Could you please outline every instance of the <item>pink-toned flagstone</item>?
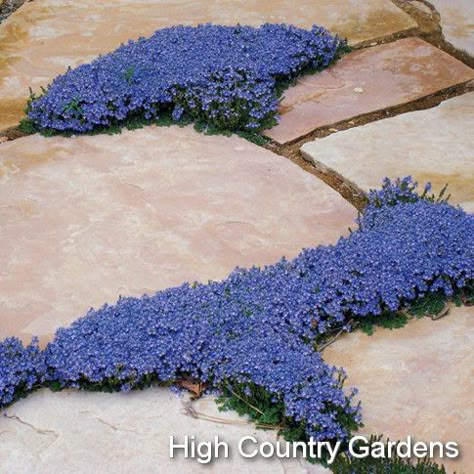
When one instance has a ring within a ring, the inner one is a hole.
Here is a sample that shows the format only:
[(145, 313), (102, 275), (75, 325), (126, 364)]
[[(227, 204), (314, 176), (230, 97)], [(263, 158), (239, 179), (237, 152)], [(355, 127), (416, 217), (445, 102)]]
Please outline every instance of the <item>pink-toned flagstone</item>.
[(468, 474), (474, 472), (474, 399), (472, 395), (474, 388), (474, 341), (474, 307), (451, 308), (449, 315), (437, 321), (426, 318), (411, 321), (406, 327), (392, 331), (378, 328), (373, 336), (368, 336), (359, 331), (343, 336), (324, 351), (324, 359), (330, 363), (345, 367), (348, 375), (347, 383), (358, 387), (362, 408), (364, 427), (361, 432), (365, 434), (384, 434), (392, 440), (403, 439), (410, 435), (417, 441), (454, 441), (459, 444), (461, 453), (459, 458), (438, 460), (445, 464), (449, 473), (455, 472)]
[(221, 279), (237, 266), (271, 264), (283, 256), (293, 257), (304, 247), (335, 242), (357, 216), (355, 210), (336, 192), (286, 159), (237, 137), (207, 136), (197, 133), (191, 127), (147, 128), (133, 132), (125, 131), (120, 135), (85, 136), (76, 138), (30, 136), (0, 145), (0, 338), (17, 334), (25, 339), (35, 334), (47, 340), (57, 327), (66, 325), (86, 312), (89, 307), (115, 302), (119, 295), (140, 295), (187, 281)]
[(281, 116), (279, 124), (264, 133), (279, 143), (286, 143), (301, 137), (318, 128), (353, 118), (360, 115), (395, 106), (418, 99), (455, 85), (474, 79), (474, 70), (437, 48), (418, 38), (407, 38), (393, 42), (353, 52), (345, 56), (333, 66), (317, 74), (305, 76), (299, 79), (296, 86), (286, 90), (280, 109)]
[(0, 25), (0, 129), (15, 125), (22, 116), (30, 85), (36, 92), (68, 67), (89, 61), (98, 55), (113, 50), (123, 42), (142, 36), (147, 36), (159, 28), (179, 24), (193, 25), (209, 22), (228, 25), (243, 24), (257, 25), (267, 22), (292, 24), (307, 28), (317, 23), (349, 39), (354, 44), (414, 29), (417, 25), (412, 19), (389, 0), (333, 0), (329, 2), (324, 0), (138, 0), (38, 0), (25, 4)]

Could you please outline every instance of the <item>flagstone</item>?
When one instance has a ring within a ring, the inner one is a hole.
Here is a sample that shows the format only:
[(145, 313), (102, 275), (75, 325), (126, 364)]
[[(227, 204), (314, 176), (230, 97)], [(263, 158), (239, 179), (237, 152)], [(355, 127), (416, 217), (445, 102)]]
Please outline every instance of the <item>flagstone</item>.
[(210, 22), (221, 24), (243, 24), (258, 25), (265, 22), (286, 23), (308, 28), (317, 23), (349, 39), (354, 44), (414, 29), (417, 25), (411, 18), (389, 0), (334, 0), (330, 2), (322, 0), (223, 1), (189, 0), (158, 1), (154, 0), (84, 0), (80, 2), (69, 0), (43, 0), (27, 3), (9, 17), (0, 27), (0, 129), (15, 125), (22, 115), (30, 86), (38, 93), (40, 86), (45, 86), (57, 75), (65, 71), (68, 66), (74, 66), (88, 61), (100, 54), (108, 52), (130, 39), (149, 35), (158, 28), (178, 24), (196, 24)]
[(75, 138), (30, 136), (0, 145), (0, 293), (0, 338), (14, 334), (26, 339), (35, 334), (47, 340), (57, 327), (66, 325), (86, 312), (89, 307), (115, 302), (119, 295), (140, 295), (189, 281), (225, 278), (236, 266), (271, 264), (283, 256), (293, 257), (304, 247), (333, 243), (355, 221), (356, 211), (338, 193), (288, 160), (238, 137), (208, 136), (195, 132), (192, 127), (153, 127), (115, 135), (82, 136)]
[(435, 108), (407, 113), (336, 133), (325, 138), (306, 143), (301, 149), (303, 156), (323, 172), (330, 170), (337, 173), (366, 191), (378, 187), (385, 176), (392, 178), (411, 175), (421, 184), (430, 181), (438, 192), (447, 183), (452, 202), (470, 208), (474, 203), (474, 136), (471, 132), (474, 126), (474, 93), (468, 93), (443, 102)]
[[(186, 414), (190, 398), (186, 395), (179, 397), (164, 388), (151, 388), (146, 390), (123, 393), (94, 393), (68, 390), (56, 393), (45, 390), (36, 393), (8, 408), (5, 416), (0, 416), (0, 471), (11, 474), (64, 474), (80, 474), (91, 471), (103, 474), (130, 473), (187, 473), (196, 472), (248, 474), (252, 473), (301, 474), (330, 474), (329, 470), (308, 463), (302, 459), (255, 458), (247, 459), (239, 455), (239, 443), (246, 436), (253, 436), (261, 443), (266, 442), (275, 443), (277, 439), (275, 431), (257, 430), (234, 412), (219, 412), (211, 396), (191, 403), (192, 408), (199, 413), (218, 418), (218, 422), (196, 419)], [(185, 459), (181, 450), (171, 460), (169, 452), (170, 436), (174, 436), (174, 443), (183, 443), (186, 436), (200, 442), (214, 441), (216, 436), (229, 445), (229, 457), (225, 459), (223, 447), (218, 451), (221, 457), (208, 464), (201, 464), (195, 459)], [(247, 444), (243, 447), (250, 452), (255, 445)]]
[(278, 125), (264, 133), (279, 143), (286, 143), (303, 136), (318, 128), (380, 110), (399, 105), (427, 96), (436, 92), (474, 79), (474, 70), (437, 48), (418, 38), (408, 38), (353, 52), (345, 56), (333, 66), (317, 74), (304, 76), (297, 81), (297, 85), (286, 91), (280, 106), (281, 119)]
[(474, 2), (471, 0), (450, 0), (449, 2), (445, 0), (430, 0), (430, 3), (436, 8), (440, 15), (442, 31), (445, 39), (455, 47), (466, 52), (474, 57)]
[(411, 321), (405, 328), (391, 330), (378, 328), (373, 336), (369, 336), (359, 331), (343, 336), (325, 350), (324, 357), (327, 362), (344, 367), (348, 375), (347, 383), (359, 389), (359, 397), (362, 402), (363, 434), (384, 434), (392, 440), (403, 439), (410, 435), (417, 441), (453, 441), (459, 443), (461, 456), (452, 460), (445, 458), (441, 460), (450, 472), (474, 472), (474, 429), (472, 423), (474, 408), (472, 393), (474, 389), (473, 375), (474, 359), (472, 348), (474, 344), (473, 307), (451, 308), (448, 315), (436, 321), (426, 318)]

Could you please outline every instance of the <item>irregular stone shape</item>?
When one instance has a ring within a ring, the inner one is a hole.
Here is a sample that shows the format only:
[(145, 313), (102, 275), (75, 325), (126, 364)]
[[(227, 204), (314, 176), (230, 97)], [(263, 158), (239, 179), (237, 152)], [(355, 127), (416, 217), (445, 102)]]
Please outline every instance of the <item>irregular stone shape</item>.
[(435, 108), (403, 114), (336, 133), (325, 138), (306, 143), (301, 149), (302, 155), (324, 173), (330, 170), (351, 181), (364, 190), (377, 188), (385, 177), (393, 178), (411, 175), (421, 184), (431, 181), (436, 191), (440, 191), (445, 184), (449, 184), (448, 190), (451, 195), (450, 201), (466, 206), (474, 202), (474, 136), (472, 132), (474, 124), (474, 93), (469, 93), (443, 102)]
[(474, 473), (474, 429), (472, 423), (474, 408), (472, 393), (474, 389), (473, 369), (474, 365), (474, 327), (472, 323), (474, 307), (451, 308), (449, 315), (437, 321), (426, 318), (411, 321), (403, 328), (394, 330), (378, 329), (372, 337), (359, 331), (343, 336), (324, 351), (324, 359), (330, 363), (343, 366), (348, 374), (347, 384), (359, 388), (359, 397), (362, 402), (363, 434), (384, 434), (392, 440), (403, 439), (410, 435), (417, 441), (454, 441), (460, 444), (461, 457), (451, 460), (447, 458), (437, 461), (444, 463), (448, 472)]
[(456, 48), (463, 50), (474, 57), (474, 2), (471, 0), (451, 0), (448, 2), (444, 0), (430, 0), (430, 2), (437, 10), (441, 17), (441, 25), (443, 34), (446, 40)]
[(466, 82), (474, 78), (474, 71), (449, 55), (419, 38), (407, 38), (394, 42), (356, 51), (347, 55), (333, 66), (319, 73), (302, 77), (295, 86), (286, 91), (280, 108), (281, 118), (278, 125), (264, 133), (281, 144), (299, 138), (320, 127), (326, 126), (361, 115), (402, 104), (423, 97), (454, 85)]
[(15, 125), (23, 114), (29, 86), (39, 93), (40, 86), (45, 86), (57, 75), (64, 72), (68, 66), (74, 66), (89, 61), (99, 54), (109, 52), (127, 40), (149, 35), (158, 28), (178, 24), (196, 24), (210, 22), (221, 24), (248, 24), (256, 26), (265, 22), (288, 23), (307, 28), (317, 23), (357, 43), (413, 29), (417, 25), (411, 18), (388, 0), (333, 0), (329, 2), (322, 0), (249, 0), (245, 1), (223, 0), (216, 2), (205, 0), (175, 0), (169, 1), (143, 0), (139, 2), (132, 0), (84, 0), (80, 2), (69, 0), (42, 0), (26, 4), (8, 18), (0, 27), (0, 129)]
[[(276, 443), (276, 432), (257, 430), (234, 412), (220, 412), (210, 396), (191, 404), (197, 412), (218, 418), (218, 423), (186, 416), (188, 396), (179, 397), (163, 388), (152, 388), (144, 391), (111, 394), (70, 391), (55, 393), (45, 390), (36, 393), (7, 409), (7, 415), (0, 418), (0, 472), (12, 474), (57, 474), (62, 474), (66, 471), (71, 474), (90, 472), (92, 465), (94, 471), (102, 474), (117, 473), (153, 473), (228, 472), (238, 474), (258, 473), (297, 474), (331, 474), (319, 465), (311, 465), (301, 458), (285, 459), (259, 457), (247, 459), (239, 455), (239, 441), (246, 436), (253, 436), (261, 443), (265, 442)], [(170, 436), (174, 436), (175, 443), (183, 443), (186, 436), (194, 436), (197, 442), (214, 441), (215, 436), (229, 444), (229, 458), (224, 458), (224, 449), (219, 450), (220, 457), (209, 464), (201, 464), (195, 459), (186, 459), (181, 451), (177, 451), (174, 458), (169, 458)], [(249, 451), (256, 446), (248, 443), (245, 447)]]
[(338, 193), (288, 160), (238, 137), (206, 136), (195, 132), (191, 127), (151, 127), (118, 135), (83, 136), (74, 138), (30, 136), (0, 145), (0, 339), (13, 334), (28, 338), (32, 333), (47, 338), (57, 327), (66, 325), (86, 312), (89, 307), (115, 302), (119, 295), (140, 295), (187, 281), (221, 279), (237, 266), (271, 264), (284, 255), (292, 257), (305, 247), (334, 242), (356, 218), (356, 211)]

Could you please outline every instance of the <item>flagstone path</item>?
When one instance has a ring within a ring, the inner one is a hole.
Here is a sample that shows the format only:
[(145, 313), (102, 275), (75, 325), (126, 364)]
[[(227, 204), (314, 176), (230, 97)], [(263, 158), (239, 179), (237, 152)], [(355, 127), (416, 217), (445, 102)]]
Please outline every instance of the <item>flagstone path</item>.
[(330, 2), (323, 0), (256, 0), (244, 1), (227, 0), (216, 2), (205, 0), (179, 0), (167, 1), (145, 0), (138, 1), (128, 0), (81, 0), (36, 0), (25, 4), (0, 25), (0, 130), (15, 125), (22, 116), (29, 86), (39, 93), (40, 86), (45, 86), (57, 75), (65, 71), (68, 66), (74, 66), (91, 60), (99, 54), (111, 51), (122, 43), (140, 36), (148, 36), (158, 28), (178, 24), (196, 24), (210, 22), (233, 25), (237, 23), (255, 25), (267, 22), (278, 23), (282, 22), (308, 28), (316, 23), (324, 26), (333, 32), (348, 38), (355, 44), (415, 30), (416, 23), (389, 0), (334, 0)]
[[(286, 92), (281, 107), (281, 124), (267, 132), (273, 150), (292, 159), (281, 145), (293, 142), (295, 156), (308, 159), (300, 168), (282, 156), (238, 138), (197, 134), (191, 127), (147, 128), (119, 135), (45, 138), (35, 135), (0, 144), (0, 338), (16, 335), (26, 341), (36, 333), (44, 344), (59, 326), (67, 325), (91, 307), (115, 301), (119, 295), (139, 295), (188, 281), (224, 278), (235, 266), (272, 263), (284, 255), (292, 257), (304, 247), (332, 243), (352, 225), (357, 211), (335, 191), (302, 167), (323, 175), (330, 172), (364, 190), (379, 185), (382, 177), (412, 175), (420, 181), (430, 180), (438, 188), (448, 180), (453, 201), (474, 212), (473, 179), (473, 92), (442, 102), (438, 107), (401, 115), (335, 134), (300, 146), (314, 130), (450, 90), (460, 94), (474, 77), (474, 69), (418, 37), (417, 22), (389, 0), (290, 0), (234, 2), (130, 0), (36, 0), (25, 4), (0, 25), (0, 131), (19, 122), (30, 85), (36, 90), (68, 67), (86, 62), (129, 39), (151, 34), (156, 28), (182, 23), (260, 24), (264, 22), (286, 22), (309, 28), (314, 22), (348, 38), (353, 45), (366, 48), (351, 52), (330, 69), (304, 79)], [(11, 474), (76, 473), (185, 472), (274, 473), (328, 473), (322, 468), (299, 461), (247, 461), (235, 454), (229, 461), (219, 460), (204, 468), (186, 459), (169, 460), (168, 436), (190, 434), (207, 441), (218, 434), (235, 446), (242, 436), (255, 434), (261, 440), (275, 440), (275, 433), (258, 431), (234, 413), (218, 413), (210, 396), (193, 404), (198, 412), (221, 418), (218, 423), (192, 418), (184, 410), (183, 400), (164, 389), (155, 388), (140, 392), (113, 394), (42, 390), (8, 408), (0, 421), (0, 471)], [(414, 321), (398, 331), (379, 330), (371, 337), (358, 332), (343, 336), (323, 352), (328, 362), (345, 367), (351, 384), (359, 387), (366, 433), (383, 433), (394, 439), (412, 435), (421, 440), (455, 440), (461, 444), (462, 458), (448, 462), (448, 472), (474, 472), (472, 383), (473, 307), (452, 309), (444, 319)], [(432, 1), (439, 13), (446, 42), (473, 55), (472, 13), (470, 0)]]
[(405, 114), (356, 127), (304, 144), (301, 149), (303, 156), (321, 171), (336, 173), (351, 181), (364, 190), (375, 189), (386, 176), (393, 178), (401, 176), (411, 175), (422, 184), (429, 180), (439, 192), (445, 184), (449, 183), (448, 191), (451, 195), (450, 201), (474, 212), (474, 133), (469, 133), (468, 129), (474, 130), (474, 93), (469, 93), (443, 102), (437, 107)]

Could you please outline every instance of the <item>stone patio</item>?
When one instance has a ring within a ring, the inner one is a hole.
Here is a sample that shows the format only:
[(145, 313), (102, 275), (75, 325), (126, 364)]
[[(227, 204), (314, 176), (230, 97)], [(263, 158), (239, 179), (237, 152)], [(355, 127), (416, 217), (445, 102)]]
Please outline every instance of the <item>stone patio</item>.
[[(413, 175), (420, 183), (430, 179), (437, 190), (448, 181), (453, 201), (474, 212), (474, 95), (459, 86), (474, 80), (474, 69), (420, 38), (416, 22), (390, 0), (277, 0), (273, 1), (111, 0), (101, 1), (37, 0), (26, 3), (0, 25), (0, 131), (19, 122), (30, 85), (37, 91), (68, 66), (82, 64), (130, 39), (148, 35), (159, 27), (207, 22), (256, 25), (266, 22), (285, 22), (308, 28), (315, 22), (347, 38), (358, 48), (326, 71), (299, 79), (297, 86), (288, 89), (281, 104), (281, 124), (268, 131), (273, 152), (236, 136), (205, 136), (188, 127), (149, 127), (116, 135), (46, 138), (35, 135), (0, 144), (0, 338), (15, 335), (26, 341), (37, 334), (44, 345), (58, 327), (68, 325), (90, 307), (114, 302), (119, 295), (139, 295), (193, 280), (223, 279), (235, 266), (265, 265), (296, 254), (304, 247), (333, 243), (353, 225), (357, 210), (329, 185), (352, 184), (364, 190), (378, 186), (384, 177)], [(155, 388), (123, 394), (39, 391), (9, 407), (0, 418), (0, 472), (11, 474), (97, 473), (214, 472), (244, 473), (329, 474), (328, 470), (297, 460), (243, 460), (239, 455), (204, 466), (190, 460), (168, 458), (169, 436), (194, 435), (203, 441), (218, 435), (235, 447), (242, 436), (254, 435), (260, 440), (276, 440), (274, 431), (258, 431), (235, 413), (219, 413), (210, 395), (191, 404), (201, 415), (219, 418), (216, 422), (191, 417), (185, 407), (190, 395), (179, 397), (165, 389)], [(341, 337), (322, 354), (328, 362), (346, 368), (349, 384), (359, 388), (366, 433), (382, 433), (393, 439), (454, 440), (461, 444), (461, 459), (445, 462), (449, 472), (474, 473), (473, 384), (473, 307), (452, 308), (447, 316), (435, 322), (425, 317), (395, 331), (378, 329), (372, 337), (358, 331)], [(460, 95), (428, 110), (418, 110), (346, 130), (305, 144), (289, 153), (284, 145), (296, 141), (317, 129), (412, 102), (454, 87)], [(474, 53), (472, 26), (474, 13), (471, 0), (431, 1), (440, 14), (444, 38), (462, 55)]]
[(375, 189), (386, 176), (392, 178), (411, 175), (422, 184), (429, 180), (438, 192), (447, 183), (452, 202), (461, 205), (470, 210), (474, 210), (474, 135), (465, 131), (474, 127), (474, 93), (469, 93), (443, 102), (437, 107), (421, 111), (417, 111), (382, 120), (346, 130), (315, 141), (305, 143), (301, 149), (303, 156), (323, 172), (332, 171), (351, 181), (364, 190)]

